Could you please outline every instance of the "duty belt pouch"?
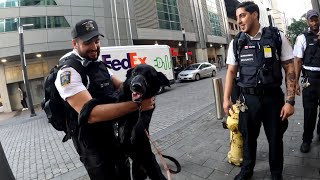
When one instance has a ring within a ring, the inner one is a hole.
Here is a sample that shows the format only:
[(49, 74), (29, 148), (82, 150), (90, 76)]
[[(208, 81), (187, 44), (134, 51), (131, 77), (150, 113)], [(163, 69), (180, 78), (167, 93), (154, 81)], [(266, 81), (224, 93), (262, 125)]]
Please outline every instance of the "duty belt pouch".
[(236, 103), (236, 101), (240, 95), (240, 88), (237, 84), (237, 79), (234, 79), (233, 82), (233, 86), (231, 94), (231, 101), (234, 103)]

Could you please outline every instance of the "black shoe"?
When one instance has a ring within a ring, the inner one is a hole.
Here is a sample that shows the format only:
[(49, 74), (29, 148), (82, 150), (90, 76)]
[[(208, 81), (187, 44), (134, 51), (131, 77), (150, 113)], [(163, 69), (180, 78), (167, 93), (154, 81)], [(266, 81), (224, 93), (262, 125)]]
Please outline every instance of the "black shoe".
[(242, 171), (237, 175), (235, 176), (234, 180), (246, 180), (250, 179), (253, 175), (253, 172), (252, 171), (246, 172), (242, 172)]
[(283, 179), (282, 175), (272, 175), (272, 180), (283, 180)]
[(300, 151), (303, 153), (308, 153), (310, 150), (310, 143), (304, 142), (301, 144)]

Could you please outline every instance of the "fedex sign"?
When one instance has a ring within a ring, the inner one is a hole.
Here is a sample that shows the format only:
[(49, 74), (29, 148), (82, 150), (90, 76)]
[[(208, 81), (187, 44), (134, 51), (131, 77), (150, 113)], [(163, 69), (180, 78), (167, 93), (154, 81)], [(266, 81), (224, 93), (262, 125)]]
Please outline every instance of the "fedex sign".
[(102, 55), (102, 61), (106, 64), (112, 67), (113, 70), (118, 71), (122, 68), (125, 69), (133, 68), (138, 65), (141, 64), (146, 64), (146, 61), (147, 57), (138, 57), (136, 53), (135, 52), (133, 53), (126, 53), (127, 57), (121, 60), (119, 59), (113, 59), (111, 56), (111, 54), (108, 54)]

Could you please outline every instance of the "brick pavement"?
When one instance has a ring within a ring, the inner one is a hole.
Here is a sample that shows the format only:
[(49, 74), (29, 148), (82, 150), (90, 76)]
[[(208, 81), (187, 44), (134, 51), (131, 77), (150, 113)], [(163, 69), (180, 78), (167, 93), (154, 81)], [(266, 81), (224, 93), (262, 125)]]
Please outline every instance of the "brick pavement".
[[(234, 175), (238, 173), (239, 169), (227, 163), (226, 156), (229, 149), (229, 131), (221, 128), (221, 121), (216, 120), (213, 108), (212, 100), (207, 97), (213, 92), (200, 92), (206, 96), (197, 99), (197, 93), (195, 88), (187, 83), (178, 83), (173, 91), (169, 91), (157, 99), (157, 103), (168, 103), (169, 94), (174, 93), (177, 97), (179, 93), (185, 98), (171, 99), (171, 101), (183, 101), (182, 106), (177, 107), (173, 103), (165, 107), (165, 111), (159, 107), (157, 109), (161, 115), (155, 113), (154, 117), (157, 121), (152, 121), (151, 129), (153, 134), (152, 136), (164, 153), (178, 158), (182, 166), (182, 172), (177, 175), (172, 175), (173, 179), (219, 179), (233, 179)], [(29, 116), (29, 112), (25, 111), (13, 117), (9, 120), (1, 120), (0, 125), (0, 140), (2, 143), (10, 165), (17, 179), (75, 179), (82, 180), (89, 179), (74, 149), (71, 140), (66, 143), (61, 143), (62, 133), (54, 130), (46, 121), (43, 113), (37, 109), (38, 116), (31, 118)], [(286, 179), (320, 179), (319, 172), (319, 152), (320, 142), (313, 142), (311, 152), (307, 154), (302, 154), (299, 150), (303, 128), (303, 114), (301, 102), (301, 98), (297, 98), (296, 114), (290, 119), (289, 126), (284, 138), (285, 162), (284, 174)], [(262, 128), (258, 146), (257, 161), (255, 171), (254, 179), (268, 179), (270, 176), (268, 164), (268, 152), (267, 141)], [(196, 82), (190, 83), (196, 86), (200, 89), (208, 89), (211, 84), (210, 78)], [(202, 104), (188, 109), (192, 101)], [(173, 117), (172, 113), (179, 114)], [(170, 110), (170, 113), (163, 113)]]
[[(163, 153), (177, 158), (182, 166), (182, 172), (176, 175), (172, 175), (172, 179), (177, 180), (231, 180), (241, 169), (227, 163), (227, 153), (229, 150), (229, 132), (221, 127), (221, 121), (215, 120), (215, 111), (212, 105), (210, 105), (193, 115), (188, 117), (183, 125), (179, 123), (173, 125), (167, 128), (172, 130), (167, 130), (167, 134), (160, 137), (156, 142)], [(320, 179), (319, 171), (320, 165), (320, 158), (319, 153), (320, 143), (315, 136), (310, 153), (304, 154), (299, 151), (301, 141), (301, 137), (303, 129), (303, 116), (300, 96), (297, 99), (296, 113), (289, 121), (289, 126), (284, 136), (284, 179), (305, 180), (313, 180)], [(253, 180), (258, 179), (271, 179), (270, 176), (268, 160), (268, 143), (262, 127), (258, 143), (258, 147), (257, 158)], [(87, 180), (89, 176), (83, 176), (78, 180)]]

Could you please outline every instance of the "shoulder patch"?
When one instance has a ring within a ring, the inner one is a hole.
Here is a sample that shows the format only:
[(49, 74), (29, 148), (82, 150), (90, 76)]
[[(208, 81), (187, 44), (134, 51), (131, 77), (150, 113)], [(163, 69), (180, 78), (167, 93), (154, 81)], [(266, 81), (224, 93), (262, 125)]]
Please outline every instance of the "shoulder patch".
[(71, 71), (65, 71), (61, 73), (60, 78), (61, 86), (65, 86), (69, 84), (70, 84), (71, 80)]

